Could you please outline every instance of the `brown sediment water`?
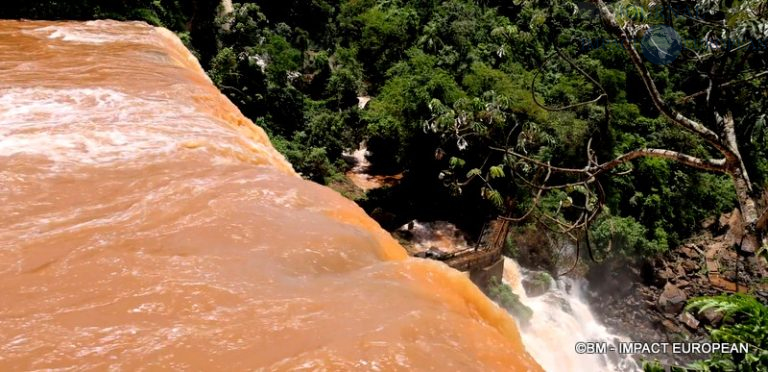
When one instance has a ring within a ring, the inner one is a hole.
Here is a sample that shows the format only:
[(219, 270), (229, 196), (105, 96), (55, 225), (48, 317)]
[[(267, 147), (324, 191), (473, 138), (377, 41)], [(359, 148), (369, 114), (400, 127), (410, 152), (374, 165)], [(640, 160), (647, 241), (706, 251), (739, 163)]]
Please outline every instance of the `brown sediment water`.
[(403, 249), (356, 205), (329, 189), (300, 179), (271, 145), (264, 132), (245, 118), (211, 83), (192, 56), (171, 32), (143, 24), (105, 21), (74, 23), (0, 21), (0, 370), (61, 368), (68, 369), (263, 369), (390, 370), (402, 369), (467, 370), (540, 370), (525, 351), (512, 318), (490, 302), (464, 276), (439, 263), (408, 258)]
[(363, 191), (367, 191), (383, 187), (387, 187), (397, 185), (402, 179), (403, 173), (388, 175), (375, 175), (369, 173), (370, 164), (366, 157), (367, 149), (363, 142), (358, 149), (350, 153), (345, 153), (345, 155), (353, 159), (355, 165), (346, 174), (347, 178), (358, 188)]

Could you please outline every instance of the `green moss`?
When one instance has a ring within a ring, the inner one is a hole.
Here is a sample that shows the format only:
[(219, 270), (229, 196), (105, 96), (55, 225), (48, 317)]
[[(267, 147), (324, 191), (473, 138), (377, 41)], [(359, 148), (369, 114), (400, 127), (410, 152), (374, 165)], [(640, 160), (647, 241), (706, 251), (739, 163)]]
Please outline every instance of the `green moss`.
[(525, 323), (529, 321), (533, 315), (533, 310), (522, 303), (519, 298), (508, 285), (501, 282), (497, 278), (493, 277), (489, 284), (488, 291), (489, 297), (512, 314), (520, 322)]

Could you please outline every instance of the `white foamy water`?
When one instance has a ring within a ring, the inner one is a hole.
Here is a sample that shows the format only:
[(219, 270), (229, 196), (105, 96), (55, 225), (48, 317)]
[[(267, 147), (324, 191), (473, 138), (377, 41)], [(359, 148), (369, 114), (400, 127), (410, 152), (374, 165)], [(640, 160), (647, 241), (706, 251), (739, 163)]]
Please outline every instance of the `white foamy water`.
[[(9, 123), (0, 127), (0, 156), (11, 156), (16, 154), (37, 155), (43, 156), (60, 166), (66, 163), (85, 164), (110, 164), (118, 160), (146, 157), (148, 153), (169, 154), (179, 147), (204, 148), (212, 146), (206, 139), (219, 136), (227, 136), (238, 142), (245, 142), (222, 123), (222, 126), (198, 125), (208, 119), (200, 117), (193, 107), (179, 107), (172, 110), (167, 109), (166, 97), (137, 97), (106, 88), (53, 89), (49, 88), (0, 88), (0, 122)], [(215, 152), (243, 152), (240, 147), (225, 143), (216, 145)], [(146, 125), (148, 120), (176, 124), (159, 126)], [(257, 143), (243, 143), (255, 147), (261, 146)], [(62, 122), (70, 123), (65, 128)]]
[[(42, 27), (24, 32), (31, 35), (43, 35), (51, 39), (56, 39), (69, 42), (91, 44), (102, 44), (118, 42), (137, 42), (135, 34), (127, 35), (118, 31), (110, 32), (109, 30), (110, 21), (97, 20), (80, 23), (69, 27), (51, 26)], [(146, 34), (148, 35), (152, 32), (152, 28), (146, 27)], [(138, 22), (134, 23), (138, 25), (142, 24)]]
[(467, 241), (463, 233), (454, 225), (448, 222), (444, 221), (422, 222), (414, 220), (402, 226), (396, 230), (396, 233), (408, 237), (408, 239), (413, 246), (412, 248), (414, 252), (426, 251), (430, 249), (438, 249), (443, 252), (449, 253), (463, 250), (470, 249), (470, 245)]
[(581, 355), (576, 353), (575, 346), (578, 342), (630, 342), (628, 338), (610, 333), (594, 316), (582, 292), (583, 283), (569, 278), (559, 278), (545, 294), (535, 297), (528, 297), (521, 282), (528, 273), (513, 260), (505, 257), (503, 279), (519, 297), (522, 302), (534, 311), (529, 324), (520, 326), (521, 335), (527, 350), (546, 371), (582, 371), (586, 372), (603, 371), (635, 371), (641, 369), (628, 355), (609, 354)]
[[(600, 371), (625, 372), (640, 370), (639, 365), (629, 355), (607, 354), (584, 355), (576, 353), (575, 347), (578, 342), (602, 342), (611, 343), (632, 341), (626, 337), (613, 334), (595, 318), (583, 292), (584, 282), (565, 277), (554, 281), (548, 291), (541, 296), (527, 297), (522, 281), (534, 273), (520, 267), (513, 259), (505, 257), (503, 279), (519, 297), (520, 301), (534, 312), (528, 324), (518, 324), (522, 339), (528, 353), (547, 371), (592, 372)], [(437, 249), (443, 252), (451, 252), (469, 248), (469, 244), (460, 230), (453, 224), (443, 221), (424, 222), (420, 221), (413, 221), (396, 230), (396, 234), (407, 239), (414, 246), (410, 249), (416, 252)]]
[(525, 351), (513, 320), (490, 301), (464, 276), (436, 262), (409, 259), (404, 249), (354, 202), (325, 187), (300, 179), (265, 135), (218, 91), (180, 40), (168, 31), (137, 23), (101, 22), (21, 22), (0, 20), (0, 127), (0, 371), (33, 370), (426, 370), (539, 371), (538, 366)]

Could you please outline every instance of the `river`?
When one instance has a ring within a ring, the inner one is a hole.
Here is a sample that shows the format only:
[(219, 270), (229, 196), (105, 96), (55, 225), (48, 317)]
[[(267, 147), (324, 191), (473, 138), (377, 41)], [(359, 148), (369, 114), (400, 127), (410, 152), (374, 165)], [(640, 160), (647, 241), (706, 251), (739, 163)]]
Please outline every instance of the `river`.
[(0, 186), (0, 370), (180, 369), (193, 370), (434, 370), (447, 371), (540, 370), (523, 346), (514, 320), (485, 297), (467, 278), (439, 263), (409, 258), (403, 248), (352, 202), (332, 190), (301, 179), (271, 145), (265, 133), (246, 118), (213, 85), (190, 53), (172, 32), (143, 24), (106, 21), (67, 23), (0, 21)]

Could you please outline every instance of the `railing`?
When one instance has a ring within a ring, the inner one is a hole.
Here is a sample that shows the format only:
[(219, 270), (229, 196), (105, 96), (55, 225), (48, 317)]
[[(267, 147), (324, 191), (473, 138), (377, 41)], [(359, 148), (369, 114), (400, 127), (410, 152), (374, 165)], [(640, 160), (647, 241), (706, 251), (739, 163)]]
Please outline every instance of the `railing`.
[(509, 227), (509, 221), (500, 219), (485, 224), (479, 238), (474, 247), (451, 253), (444, 256), (433, 258), (441, 261), (458, 270), (463, 271), (469, 271), (490, 266), (501, 258), (505, 240)]

